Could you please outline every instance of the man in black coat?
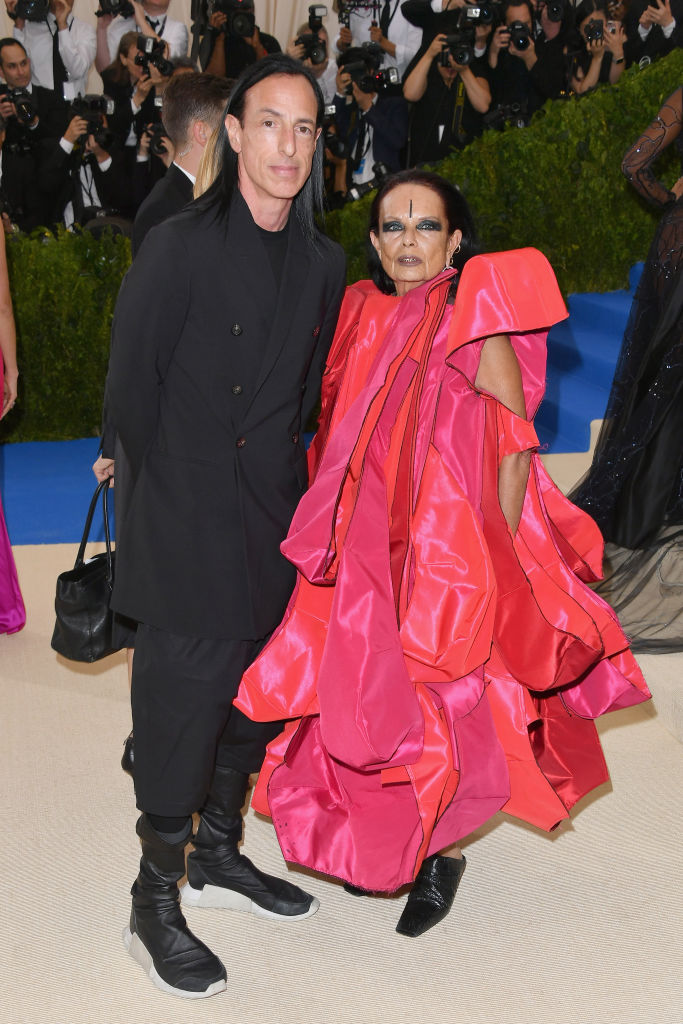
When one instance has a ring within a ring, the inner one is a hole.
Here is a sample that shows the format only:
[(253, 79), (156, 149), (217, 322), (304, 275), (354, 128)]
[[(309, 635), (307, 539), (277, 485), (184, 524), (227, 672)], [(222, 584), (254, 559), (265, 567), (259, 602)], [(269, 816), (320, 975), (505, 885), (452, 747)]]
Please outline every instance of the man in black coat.
[(138, 209), (134, 223), (132, 241), (132, 253), (134, 258), (150, 228), (183, 209), (193, 199), (193, 188), (205, 147), (213, 132), (219, 125), (229, 94), (230, 86), (227, 80), (213, 75), (192, 72), (174, 75), (164, 93), (162, 117), (165, 131), (173, 146), (174, 158), (164, 177), (157, 183)]
[(340, 248), (320, 234), (313, 216), (322, 203), (322, 98), (314, 79), (302, 63), (278, 54), (250, 66), (235, 86), (217, 142), (217, 177), (205, 196), (151, 230), (124, 281), (115, 312), (107, 387), (103, 454), (94, 467), (99, 478), (111, 473), (116, 437), (130, 470), (129, 499), (118, 533), (114, 610), (138, 621), (132, 684), (136, 795), (143, 852), (125, 944), (160, 989), (195, 999), (225, 989), (225, 970), (217, 957), (190, 932), (179, 908), (177, 883), (185, 872), (184, 848), (192, 833), (191, 813), (201, 810), (200, 824), (188, 862), (183, 901), (196, 906), (229, 907), (284, 921), (308, 917), (318, 902), (293, 884), (262, 873), (237, 851), (249, 773), (260, 770), (266, 744), (279, 730), (270, 723), (253, 723), (231, 706), (241, 677), (283, 615), (296, 575), (278, 549), (308, 478), (302, 428), (315, 403), (344, 288), (344, 257)]

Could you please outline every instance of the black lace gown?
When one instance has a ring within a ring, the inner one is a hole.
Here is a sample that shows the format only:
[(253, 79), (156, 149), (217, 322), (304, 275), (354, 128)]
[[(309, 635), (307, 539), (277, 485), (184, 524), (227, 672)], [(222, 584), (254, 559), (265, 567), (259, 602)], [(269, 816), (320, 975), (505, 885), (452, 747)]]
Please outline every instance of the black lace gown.
[(667, 146), (675, 146), (683, 164), (683, 87), (668, 97), (655, 119), (623, 158), (622, 169), (634, 188), (663, 211), (632, 306), (603, 423), (590, 469), (569, 498), (596, 520), (606, 540), (604, 580), (596, 588), (616, 610), (635, 650), (658, 651), (683, 650), (683, 200), (656, 179), (651, 165)]

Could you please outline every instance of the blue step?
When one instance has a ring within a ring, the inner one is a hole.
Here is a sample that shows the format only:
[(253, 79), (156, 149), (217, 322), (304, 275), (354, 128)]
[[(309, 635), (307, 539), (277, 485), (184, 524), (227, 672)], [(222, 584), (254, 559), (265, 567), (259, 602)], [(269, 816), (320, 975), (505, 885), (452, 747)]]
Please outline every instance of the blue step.
[(567, 321), (552, 328), (548, 340), (548, 367), (550, 372), (570, 373), (609, 389), (611, 385), (614, 369), (621, 345), (622, 332), (610, 335), (603, 330), (582, 328), (579, 324)]
[(545, 450), (553, 452), (587, 451), (590, 444), (590, 421), (603, 417), (609, 394), (608, 390), (580, 377), (549, 368), (546, 386), (546, 393), (535, 419), (536, 429), (543, 444), (549, 446)]

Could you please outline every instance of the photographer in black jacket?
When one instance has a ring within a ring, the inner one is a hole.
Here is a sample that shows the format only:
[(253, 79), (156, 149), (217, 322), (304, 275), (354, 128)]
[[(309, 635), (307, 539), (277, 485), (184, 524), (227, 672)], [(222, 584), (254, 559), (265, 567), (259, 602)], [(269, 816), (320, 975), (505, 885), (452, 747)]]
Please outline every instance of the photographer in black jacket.
[[(411, 103), (409, 157), (407, 162), (412, 166), (440, 160), (453, 149), (462, 149), (483, 130), (483, 116), (490, 109), (491, 97), (486, 63), (474, 57), (474, 30), (470, 31), (472, 46), (449, 46), (457, 37), (451, 33), (459, 27), (449, 14), (436, 17), (434, 23), (438, 33), (427, 47), (418, 52), (407, 72), (403, 85), (403, 96)], [(464, 62), (457, 63), (456, 58)]]

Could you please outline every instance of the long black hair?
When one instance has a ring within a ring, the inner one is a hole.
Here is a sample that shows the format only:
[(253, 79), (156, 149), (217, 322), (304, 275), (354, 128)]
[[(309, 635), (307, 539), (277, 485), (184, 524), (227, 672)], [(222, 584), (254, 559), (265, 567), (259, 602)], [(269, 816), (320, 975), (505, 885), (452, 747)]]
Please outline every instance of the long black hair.
[[(379, 237), (379, 221), (381, 202), (396, 187), (403, 184), (421, 185), (430, 189), (441, 198), (447, 220), (449, 236), (457, 229), (463, 232), (458, 252), (453, 255), (452, 266), (460, 271), (470, 257), (479, 252), (479, 247), (472, 213), (463, 195), (456, 186), (439, 175), (425, 170), (408, 169), (397, 173), (388, 178), (378, 190), (371, 206), (369, 230)], [(368, 235), (366, 246), (369, 272), (373, 281), (380, 290), (386, 294), (393, 294), (395, 290), (394, 283), (384, 270), (377, 252), (371, 242)]]
[[(214, 209), (219, 216), (227, 216), (234, 192), (238, 185), (238, 155), (231, 147), (225, 124), (226, 117), (230, 114), (243, 123), (246, 97), (250, 89), (265, 79), (274, 75), (301, 76), (309, 82), (315, 96), (317, 106), (316, 129), (322, 126), (324, 112), (324, 101), (318, 83), (310, 70), (301, 62), (284, 54), (279, 53), (269, 55), (244, 69), (234, 84), (222, 117), (222, 122), (216, 142), (218, 173), (213, 183), (197, 201), (197, 206), (205, 210)], [(315, 219), (317, 214), (322, 215), (324, 203), (324, 141), (321, 133), (314, 152), (311, 172), (306, 182), (293, 201), (293, 206), (305, 236), (310, 240), (314, 240), (318, 232)]]

